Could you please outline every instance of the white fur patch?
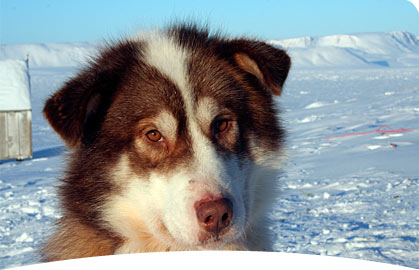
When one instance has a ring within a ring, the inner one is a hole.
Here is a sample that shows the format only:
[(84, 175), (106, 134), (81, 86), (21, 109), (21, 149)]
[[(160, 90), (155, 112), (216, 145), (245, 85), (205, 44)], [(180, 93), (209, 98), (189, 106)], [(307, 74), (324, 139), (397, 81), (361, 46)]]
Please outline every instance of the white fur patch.
[[(155, 67), (163, 74), (174, 82), (186, 100), (191, 100), (190, 92), (187, 76), (186, 68), (187, 60), (190, 54), (185, 49), (180, 47), (171, 37), (162, 34), (158, 32), (150, 32), (145, 38), (147, 41), (144, 55), (146, 62)], [(191, 104), (189, 103), (184, 103), (187, 107), (187, 111), (189, 111)]]

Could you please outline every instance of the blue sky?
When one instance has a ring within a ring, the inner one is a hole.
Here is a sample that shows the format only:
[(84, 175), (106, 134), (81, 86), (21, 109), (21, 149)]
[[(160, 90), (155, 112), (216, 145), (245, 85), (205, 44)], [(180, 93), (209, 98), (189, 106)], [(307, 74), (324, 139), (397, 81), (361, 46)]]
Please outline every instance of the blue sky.
[(317, 36), (336, 34), (366, 32), (384, 32), (398, 30), (404, 30), (419, 35), (419, 15), (413, 4), (405, 0), (243, 0), (237, 1), (207, 0), (203, 1), (181, 0), (154, 1), (146, 0), (0, 0), (0, 44), (87, 41), (118, 37), (131, 34), (141, 29), (164, 25), (174, 19), (190, 18), (208, 23), (214, 28), (230, 34), (240, 35), (244, 34), (266, 39), (275, 39), (310, 35)]

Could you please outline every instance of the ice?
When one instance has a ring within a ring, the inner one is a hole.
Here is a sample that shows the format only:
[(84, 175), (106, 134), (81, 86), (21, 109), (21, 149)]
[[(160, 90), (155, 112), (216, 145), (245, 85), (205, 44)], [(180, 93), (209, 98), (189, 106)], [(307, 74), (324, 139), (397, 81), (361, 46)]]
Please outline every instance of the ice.
[(373, 150), (383, 147), (380, 145), (368, 145), (367, 148), (371, 150)]
[(318, 116), (314, 115), (313, 115), (306, 117), (300, 120), (297, 120), (298, 123), (307, 123), (312, 122), (318, 119)]
[(312, 103), (306, 106), (305, 108), (307, 109), (318, 108), (323, 107), (328, 105), (327, 103), (323, 102), (316, 102)]
[(16, 242), (32, 242), (33, 240), (34, 239), (27, 234), (28, 233), (24, 233), (22, 234), (18, 237), (16, 238)]

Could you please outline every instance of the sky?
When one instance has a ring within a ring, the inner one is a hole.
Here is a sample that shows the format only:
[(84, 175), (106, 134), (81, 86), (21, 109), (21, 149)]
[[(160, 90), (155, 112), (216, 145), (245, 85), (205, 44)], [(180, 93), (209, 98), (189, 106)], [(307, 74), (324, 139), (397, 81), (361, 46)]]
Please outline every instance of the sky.
[(408, 31), (419, 36), (419, 13), (413, 4), (406, 0), (239, 0), (176, 0), (155, 1), (144, 0), (0, 0), (0, 44), (63, 42), (92, 41), (124, 37), (142, 30), (163, 26), (175, 20), (191, 20), (209, 24), (212, 29), (220, 30), (225, 33), (236, 35), (245, 35), (265, 39), (276, 39), (305, 36), (317, 36), (371, 32)]

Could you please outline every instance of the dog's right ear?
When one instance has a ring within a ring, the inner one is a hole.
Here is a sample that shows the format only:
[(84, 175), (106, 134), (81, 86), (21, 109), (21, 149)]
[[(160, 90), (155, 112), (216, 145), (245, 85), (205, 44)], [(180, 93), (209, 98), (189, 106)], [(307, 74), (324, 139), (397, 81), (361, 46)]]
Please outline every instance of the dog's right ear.
[(114, 95), (127, 69), (137, 61), (139, 52), (139, 44), (131, 41), (125, 41), (109, 47), (94, 60), (89, 67), (80, 73), (74, 78), (66, 82), (64, 86), (47, 100), (43, 111), (44, 115), (54, 129), (63, 139), (69, 147), (77, 147), (83, 144), (88, 144), (94, 141), (103, 122)]

